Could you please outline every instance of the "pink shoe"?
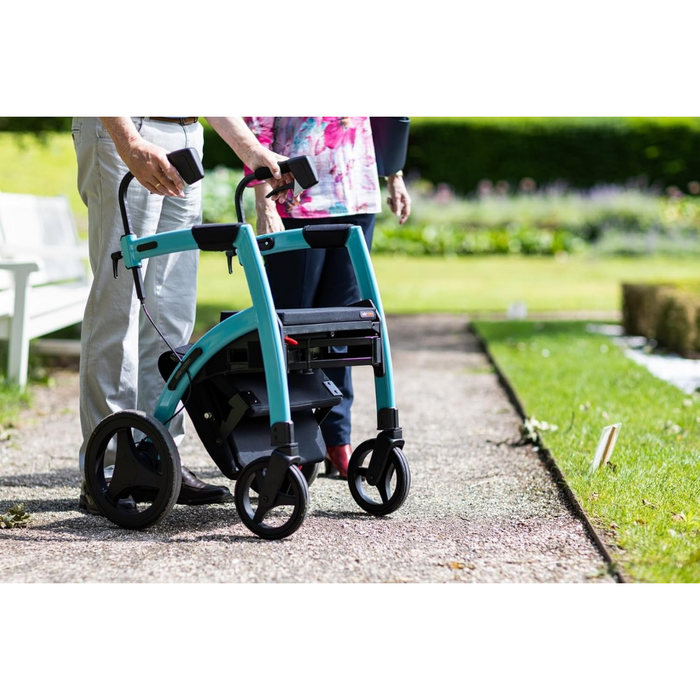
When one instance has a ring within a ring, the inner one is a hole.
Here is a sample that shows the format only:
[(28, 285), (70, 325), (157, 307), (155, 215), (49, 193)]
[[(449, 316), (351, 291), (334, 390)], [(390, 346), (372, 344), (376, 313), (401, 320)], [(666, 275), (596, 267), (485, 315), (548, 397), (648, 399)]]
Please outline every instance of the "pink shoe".
[(324, 462), (327, 476), (338, 476), (342, 479), (347, 479), (348, 466), (350, 458), (352, 454), (352, 447), (348, 444), (343, 445), (327, 447), (326, 455)]

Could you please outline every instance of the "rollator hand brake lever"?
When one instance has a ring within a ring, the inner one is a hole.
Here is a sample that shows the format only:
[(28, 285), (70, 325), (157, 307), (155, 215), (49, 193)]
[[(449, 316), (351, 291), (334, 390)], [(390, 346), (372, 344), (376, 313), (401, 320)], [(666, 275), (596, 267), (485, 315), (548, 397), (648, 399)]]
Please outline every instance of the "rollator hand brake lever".
[(123, 257), (121, 252), (113, 252), (111, 256), (113, 266), (113, 270), (114, 278), (118, 280), (118, 266), (119, 260)]
[(266, 195), (266, 198), (269, 198), (278, 193), (289, 190), (293, 190), (294, 197), (296, 197), (303, 192), (305, 188), (295, 179), (293, 182), (285, 184), (274, 189)]
[(290, 183), (283, 185), (276, 188), (270, 191), (266, 196), (266, 198), (270, 198), (274, 195), (283, 191), (289, 190), (293, 188), (293, 183)]

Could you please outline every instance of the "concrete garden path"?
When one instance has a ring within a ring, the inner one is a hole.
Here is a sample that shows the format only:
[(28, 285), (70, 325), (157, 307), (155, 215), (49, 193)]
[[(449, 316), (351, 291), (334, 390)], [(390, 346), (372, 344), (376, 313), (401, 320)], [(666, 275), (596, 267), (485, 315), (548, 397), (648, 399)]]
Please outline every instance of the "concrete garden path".
[[(80, 438), (77, 409), (77, 372), (57, 371), (53, 388), (36, 388), (34, 405), (23, 414), (16, 430), (0, 437), (0, 514), (14, 503), (23, 502), (33, 518), (27, 528), (0, 531), (0, 582), (374, 582), (456, 583), (467, 582), (613, 582), (602, 558), (531, 447), (517, 446), (520, 422), (462, 316), (391, 317), (388, 322), (393, 352), (398, 403), (412, 475), (412, 489), (402, 509), (382, 519), (365, 514), (354, 502), (345, 482), (320, 477), (312, 486), (309, 514), (303, 526), (289, 539), (269, 542), (255, 537), (241, 524), (233, 504), (198, 507), (177, 506), (159, 526), (139, 532), (121, 530), (102, 517), (86, 516), (77, 510), (79, 482), (76, 459)], [(376, 435), (372, 376), (368, 367), (355, 370), (354, 444)], [(181, 451), (183, 462), (206, 480), (230, 484), (212, 464), (192, 429)]]

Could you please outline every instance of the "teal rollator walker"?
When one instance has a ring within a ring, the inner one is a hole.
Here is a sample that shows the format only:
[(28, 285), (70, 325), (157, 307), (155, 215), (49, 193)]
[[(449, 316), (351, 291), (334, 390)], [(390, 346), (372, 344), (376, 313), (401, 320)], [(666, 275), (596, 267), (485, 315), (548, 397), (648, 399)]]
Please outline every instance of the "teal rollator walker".
[[(131, 229), (125, 195), (133, 176), (127, 173), (119, 189), (124, 232), (120, 250), (112, 254), (115, 277), (121, 261), (133, 275), (137, 295), (147, 315), (141, 275), (141, 262), (147, 258), (193, 249), (226, 253), (230, 273), (234, 256), (243, 268), (253, 306), (238, 312), (222, 312), (221, 321), (194, 344), (171, 348), (158, 359), (165, 386), (151, 415), (135, 410), (123, 410), (106, 417), (94, 430), (87, 445), (85, 468), (87, 484), (103, 515), (119, 526), (132, 529), (145, 528), (161, 521), (173, 508), (182, 484), (179, 452), (166, 426), (184, 406), (208, 453), (224, 475), (235, 481), (234, 501), (241, 520), (255, 535), (274, 540), (293, 534), (306, 519), (310, 489), (326, 451), (319, 424), (343, 395), (324, 373), (324, 367), (370, 365), (374, 371), (378, 434), (355, 448), (348, 467), (348, 484), (355, 502), (368, 513), (380, 516), (395, 512), (409, 495), (410, 475), (395, 399), (389, 341), (378, 287), (361, 227), (345, 225), (312, 226), (256, 237), (251, 226), (244, 221), (242, 195), (249, 182), (272, 177), (268, 168), (261, 168), (241, 181), (236, 192), (237, 223), (210, 224), (138, 238)], [(345, 308), (275, 309), (262, 257), (296, 249), (346, 246), (356, 274), (362, 301)], [(192, 148), (170, 153), (170, 159), (188, 184), (204, 177), (200, 159)], [(283, 172), (292, 172), (299, 187), (308, 188), (318, 182), (314, 164), (307, 156), (280, 162)], [(132, 495), (137, 504), (137, 510), (120, 508), (120, 501)], [(110, 444), (117, 455), (108, 465), (106, 455)]]

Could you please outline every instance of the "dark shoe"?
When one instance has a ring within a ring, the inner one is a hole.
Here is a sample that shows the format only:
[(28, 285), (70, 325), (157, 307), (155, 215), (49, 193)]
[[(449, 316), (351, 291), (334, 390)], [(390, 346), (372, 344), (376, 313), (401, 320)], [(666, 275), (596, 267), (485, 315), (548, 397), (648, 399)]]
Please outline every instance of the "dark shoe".
[(182, 487), (177, 502), (179, 504), (191, 505), (212, 504), (227, 502), (233, 500), (233, 496), (227, 487), (207, 484), (199, 479), (195, 474), (191, 472), (183, 466), (182, 469)]
[(324, 462), (327, 476), (336, 476), (342, 479), (347, 479), (347, 474), (349, 461), (352, 454), (352, 449), (350, 444), (327, 447)]
[[(78, 505), (79, 509), (91, 515), (102, 515), (101, 511), (88, 490), (85, 479), (82, 480), (81, 489)], [(118, 501), (118, 507), (126, 511), (136, 512), (137, 508), (136, 503), (132, 497), (129, 497)]]
[[(181, 465), (182, 482), (181, 489), (177, 500), (178, 504), (192, 505), (215, 504), (234, 500), (228, 488), (207, 484), (196, 477), (196, 475)], [(134, 490), (133, 495), (135, 502), (152, 502), (157, 494), (155, 489), (144, 487)]]

